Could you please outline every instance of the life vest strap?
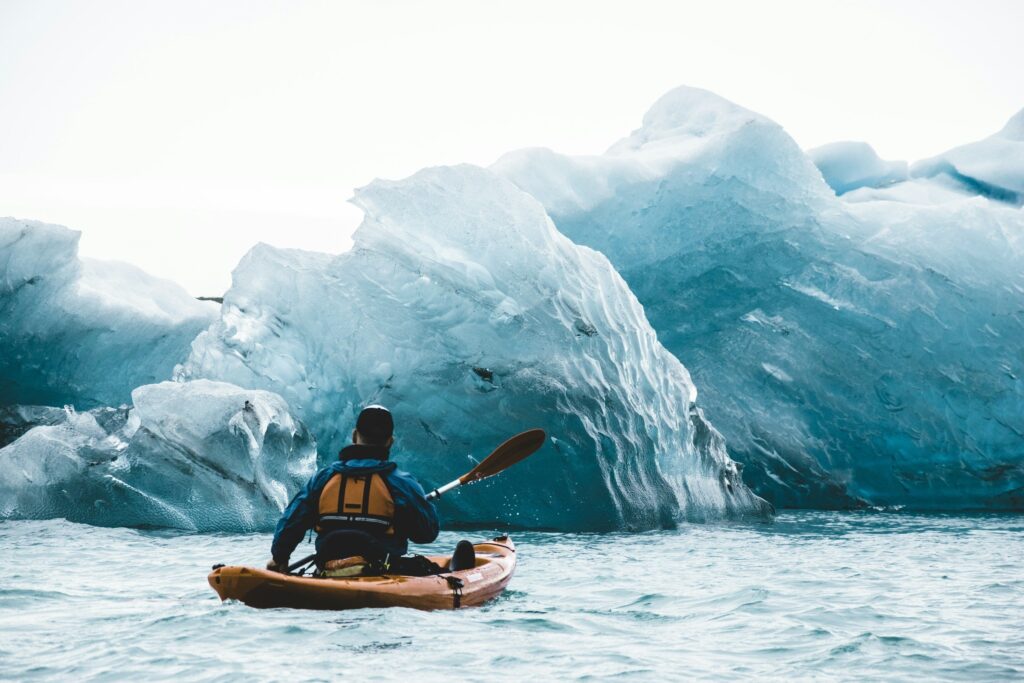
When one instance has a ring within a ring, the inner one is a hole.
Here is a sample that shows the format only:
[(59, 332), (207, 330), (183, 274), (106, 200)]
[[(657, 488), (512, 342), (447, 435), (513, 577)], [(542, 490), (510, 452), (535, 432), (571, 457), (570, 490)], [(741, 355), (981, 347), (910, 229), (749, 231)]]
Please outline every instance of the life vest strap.
[(361, 474), (346, 472), (339, 472), (331, 477), (322, 490), (319, 505), (319, 515), (315, 529), (320, 533), (325, 525), (333, 528), (346, 526), (367, 527), (375, 532), (390, 536), (394, 535), (395, 510), (394, 501), (383, 474), (377, 472)]
[(330, 522), (347, 522), (366, 523), (380, 525), (386, 528), (391, 526), (392, 520), (385, 517), (365, 515), (353, 515), (338, 514), (334, 515), (325, 515), (320, 517), (319, 523)]

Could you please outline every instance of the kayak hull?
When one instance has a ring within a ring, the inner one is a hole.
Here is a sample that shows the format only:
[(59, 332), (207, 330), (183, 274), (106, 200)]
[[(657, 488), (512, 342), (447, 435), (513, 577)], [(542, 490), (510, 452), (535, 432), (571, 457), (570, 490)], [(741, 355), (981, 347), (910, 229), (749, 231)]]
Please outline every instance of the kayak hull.
[[(476, 568), (423, 577), (389, 575), (366, 577), (332, 578), (302, 577), (242, 566), (225, 566), (212, 570), (207, 579), (222, 600), (234, 599), (256, 608), (284, 607), (306, 609), (341, 610), (374, 607), (407, 607), (426, 610), (453, 609), (480, 605), (500, 594), (510, 581), (516, 565), (515, 546), (507, 536), (474, 545), (477, 557)], [(429, 558), (442, 566), (448, 562), (449, 556)]]

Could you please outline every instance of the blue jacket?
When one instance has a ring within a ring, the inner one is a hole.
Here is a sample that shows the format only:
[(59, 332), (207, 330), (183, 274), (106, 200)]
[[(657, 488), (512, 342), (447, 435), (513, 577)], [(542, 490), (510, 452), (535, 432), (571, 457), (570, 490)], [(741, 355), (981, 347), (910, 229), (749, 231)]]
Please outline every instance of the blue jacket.
[(349, 445), (339, 453), (340, 460), (318, 471), (290, 502), (277, 525), (272, 546), (272, 558), (280, 564), (285, 564), (307, 531), (314, 528), (319, 518), (319, 497), (328, 480), (336, 473), (350, 473), (355, 475), (381, 473), (395, 503), (394, 536), (379, 539), (393, 556), (407, 553), (409, 540), (418, 543), (428, 543), (435, 540), (439, 532), (439, 520), (432, 504), (426, 500), (424, 490), (412, 476), (398, 469), (395, 463), (387, 461), (387, 451), (379, 447), (363, 445)]

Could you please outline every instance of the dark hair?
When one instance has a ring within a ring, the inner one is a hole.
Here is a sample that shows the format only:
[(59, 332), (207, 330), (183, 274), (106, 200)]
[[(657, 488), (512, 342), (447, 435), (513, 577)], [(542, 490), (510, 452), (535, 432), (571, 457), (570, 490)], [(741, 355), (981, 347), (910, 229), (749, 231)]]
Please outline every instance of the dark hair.
[(383, 445), (393, 436), (394, 424), (392, 414), (387, 408), (379, 405), (372, 405), (363, 409), (357, 419), (356, 428), (360, 435), (366, 442), (376, 445)]

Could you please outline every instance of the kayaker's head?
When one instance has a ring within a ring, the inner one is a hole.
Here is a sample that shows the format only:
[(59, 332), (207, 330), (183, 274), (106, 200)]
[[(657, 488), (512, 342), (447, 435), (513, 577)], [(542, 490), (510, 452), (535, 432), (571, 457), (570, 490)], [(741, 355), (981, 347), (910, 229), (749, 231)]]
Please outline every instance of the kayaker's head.
[(378, 405), (372, 405), (363, 409), (357, 419), (356, 428), (353, 432), (352, 437), (353, 443), (359, 445), (370, 445), (388, 448), (393, 444), (393, 436), (394, 424), (391, 412), (385, 407)]

